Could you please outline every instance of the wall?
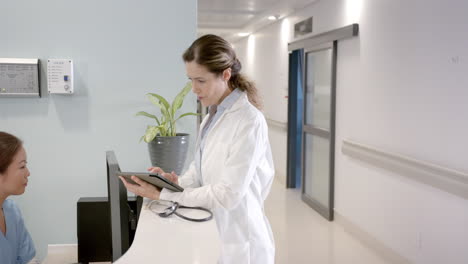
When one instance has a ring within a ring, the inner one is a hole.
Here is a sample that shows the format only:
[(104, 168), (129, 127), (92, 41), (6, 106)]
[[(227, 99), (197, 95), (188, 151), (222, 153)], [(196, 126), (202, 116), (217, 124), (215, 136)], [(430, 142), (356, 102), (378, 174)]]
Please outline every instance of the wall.
[[(196, 37), (196, 1), (185, 1), (183, 5), (174, 2), (110, 0), (96, 1), (59, 1), (55, 0), (35, 1), (5, 1), (0, 10), (0, 24), (4, 26), (0, 43), (0, 57), (35, 58), (41, 59), (42, 92), (46, 94), (45, 61), (49, 58), (69, 58), (74, 60), (75, 94), (69, 96), (45, 94), (42, 98), (0, 98), (0, 130), (12, 133), (24, 140), (31, 174), (26, 194), (16, 197), (41, 258), (45, 257), (47, 244), (76, 243), (76, 203), (80, 197), (107, 196), (105, 150), (114, 150), (123, 170), (145, 170), (150, 164), (145, 143), (138, 142), (150, 120), (143, 117), (134, 117), (135, 112), (142, 110), (157, 112), (144, 95), (148, 92), (157, 92), (172, 100), (187, 81), (181, 54)], [(196, 135), (196, 118), (188, 117), (180, 123), (179, 129)], [(196, 97), (189, 93), (182, 111), (196, 111)]]
[[(414, 1), (330, 0), (317, 2), (257, 32), (252, 36), (234, 44), (242, 61), (249, 60), (250, 54), (254, 54), (255, 61), (246, 65), (246, 72), (254, 73), (267, 102), (266, 114), (279, 119), (284, 118), (277, 111), (286, 112), (287, 104), (283, 97), (284, 90), (287, 85), (287, 49), (285, 43), (293, 40), (289, 29), (289, 38), (285, 40), (278, 37), (285, 33), (284, 24), (291, 30), (291, 25), (310, 16), (314, 16), (314, 33), (320, 33), (357, 22), (360, 27), (359, 37), (341, 41), (338, 48), (335, 210), (341, 216), (391, 250), (413, 263), (468, 263), (468, 254), (464, 247), (468, 242), (468, 200), (413, 180), (403, 175), (382, 169), (344, 156), (340, 150), (343, 139), (349, 139), (385, 150), (461, 171), (468, 172), (465, 151), (467, 143), (468, 126), (465, 118), (468, 113), (468, 77), (466, 73), (468, 57), (467, 18), (464, 11), (468, 9), (468, 3), (462, 0), (440, 1)], [(278, 153), (278, 149), (286, 150), (286, 134), (270, 128), (277, 170), (285, 173), (285, 151)], [(253, 50), (248, 49), (249, 38), (254, 38), (256, 44)]]

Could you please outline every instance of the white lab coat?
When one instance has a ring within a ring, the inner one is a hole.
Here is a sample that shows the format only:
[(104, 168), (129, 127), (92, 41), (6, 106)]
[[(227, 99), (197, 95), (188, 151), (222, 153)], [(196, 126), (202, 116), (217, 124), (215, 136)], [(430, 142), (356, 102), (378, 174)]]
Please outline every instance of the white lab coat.
[[(264, 202), (270, 190), (274, 175), (274, 171), (266, 121), (262, 113), (255, 108), (248, 100), (246, 94), (242, 93), (235, 103), (223, 113), (207, 134), (201, 162), (202, 180), (201, 182), (193, 161), (186, 173), (179, 178), (179, 184), (186, 189), (182, 192), (174, 193), (164, 188), (159, 199), (175, 201), (187, 206), (202, 206), (213, 211), (222, 244), (222, 250), (219, 263), (226, 264), (273, 264), (275, 250), (273, 236), (269, 222), (264, 213)], [(202, 123), (201, 128), (205, 125), (209, 117), (208, 115)], [(201, 141), (197, 140), (197, 149)], [(202, 181), (204, 186), (199, 186)]]

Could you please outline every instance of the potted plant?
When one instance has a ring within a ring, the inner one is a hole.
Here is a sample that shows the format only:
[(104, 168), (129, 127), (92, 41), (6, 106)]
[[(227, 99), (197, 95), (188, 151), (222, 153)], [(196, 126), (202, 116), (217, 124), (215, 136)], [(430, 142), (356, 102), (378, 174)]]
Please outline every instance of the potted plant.
[(139, 141), (143, 140), (147, 143), (152, 166), (161, 167), (164, 171), (169, 172), (174, 171), (179, 176), (184, 166), (187, 154), (189, 142), (189, 134), (183, 133), (177, 133), (176, 124), (178, 120), (186, 116), (195, 116), (199, 114), (189, 112), (177, 116), (177, 112), (181, 107), (186, 96), (191, 89), (191, 84), (189, 81), (182, 90), (177, 95), (171, 104), (163, 97), (154, 93), (148, 93), (147, 96), (151, 103), (160, 109), (161, 115), (159, 118), (155, 115), (142, 111), (139, 112), (135, 115), (149, 117), (155, 121), (155, 125), (148, 125), (145, 133)]

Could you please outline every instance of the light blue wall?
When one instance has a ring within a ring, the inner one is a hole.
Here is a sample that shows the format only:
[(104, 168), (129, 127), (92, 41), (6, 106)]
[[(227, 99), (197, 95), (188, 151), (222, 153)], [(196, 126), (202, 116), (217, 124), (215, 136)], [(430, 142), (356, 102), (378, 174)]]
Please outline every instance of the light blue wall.
[[(48, 58), (73, 58), (75, 71), (75, 94), (71, 96), (45, 94), (42, 98), (16, 99), (0, 97), (0, 130), (12, 133), (24, 140), (31, 174), (26, 194), (16, 197), (37, 247), (38, 255), (41, 259), (45, 257), (47, 244), (76, 243), (76, 203), (80, 197), (107, 196), (105, 150), (115, 150), (122, 169), (129, 170), (144, 170), (150, 165), (146, 145), (138, 141), (150, 120), (143, 117), (134, 117), (135, 112), (142, 110), (155, 111), (143, 95), (148, 92), (157, 92), (172, 99), (187, 80), (181, 54), (196, 37), (196, 1), (135, 1), (117, 0), (83, 1), (44, 0), (38, 1), (16, 0), (3, 2), (0, 11), (0, 24), (2, 28), (0, 42), (0, 57), (21, 58), (39, 58), (41, 62), (41, 83), (43, 95), (46, 91), (45, 62)], [(180, 131), (196, 134), (196, 118), (188, 117), (179, 124)], [(182, 111), (196, 111), (195, 96), (189, 93)]]

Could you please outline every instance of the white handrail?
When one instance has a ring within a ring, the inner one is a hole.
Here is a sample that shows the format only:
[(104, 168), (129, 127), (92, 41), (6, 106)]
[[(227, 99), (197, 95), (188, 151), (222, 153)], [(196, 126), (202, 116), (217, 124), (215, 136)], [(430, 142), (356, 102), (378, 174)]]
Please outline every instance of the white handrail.
[(419, 160), (399, 154), (389, 152), (382, 150), (350, 140), (343, 140), (342, 149), (342, 153), (349, 156), (389, 170), (400, 174), (421, 182), (457, 195), (462, 197), (468, 200), (468, 173), (456, 170), (435, 164)]
[(278, 128), (285, 129), (283, 130), (287, 131), (287, 124), (286, 122), (282, 122), (278, 121), (268, 118), (266, 118), (267, 124), (272, 126), (274, 126)]

